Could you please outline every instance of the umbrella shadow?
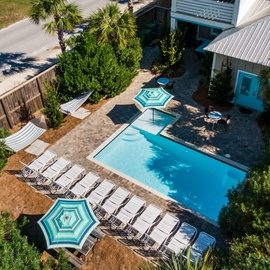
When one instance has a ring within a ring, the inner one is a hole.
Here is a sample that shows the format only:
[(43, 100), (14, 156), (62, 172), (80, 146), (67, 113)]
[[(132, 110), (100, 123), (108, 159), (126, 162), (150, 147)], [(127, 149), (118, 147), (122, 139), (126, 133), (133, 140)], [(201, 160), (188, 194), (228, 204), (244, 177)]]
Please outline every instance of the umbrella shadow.
[(40, 227), (37, 222), (38, 222), (38, 220), (42, 218), (43, 214), (38, 215), (34, 215), (20, 214), (20, 215), (17, 220), (17, 222), (20, 228), (23, 235), (26, 235), (30, 244), (34, 244), (40, 251), (43, 251), (47, 249), (45, 236), (44, 235)]
[(134, 105), (136, 104), (117, 104), (119, 105), (115, 105), (112, 110), (106, 115), (112, 120), (115, 125), (120, 124), (128, 123), (130, 118), (132, 118), (135, 114), (139, 112), (139, 109)]

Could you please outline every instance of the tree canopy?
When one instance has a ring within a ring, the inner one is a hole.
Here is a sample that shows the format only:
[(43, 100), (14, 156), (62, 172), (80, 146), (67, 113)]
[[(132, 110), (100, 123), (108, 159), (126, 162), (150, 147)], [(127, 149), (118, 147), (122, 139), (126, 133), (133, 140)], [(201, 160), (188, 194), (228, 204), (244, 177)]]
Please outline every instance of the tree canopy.
[(44, 24), (44, 28), (47, 33), (52, 34), (57, 33), (62, 53), (66, 50), (66, 44), (64, 38), (64, 32), (68, 32), (74, 29), (76, 25), (77, 25), (82, 21), (82, 17), (81, 12), (77, 5), (73, 4), (68, 4), (69, 0), (32, 0), (32, 6), (30, 12), (30, 19), (34, 24), (39, 24), (41, 20), (46, 20), (50, 18), (54, 19)]
[(110, 43), (116, 48), (122, 49), (126, 47), (128, 43), (129, 39), (135, 38), (137, 33), (137, 28), (135, 16), (129, 11), (127, 9), (121, 12), (117, 3), (109, 3), (103, 8), (98, 9), (98, 11), (92, 14), (89, 19), (89, 24), (88, 28), (90, 33), (96, 35), (98, 43)]

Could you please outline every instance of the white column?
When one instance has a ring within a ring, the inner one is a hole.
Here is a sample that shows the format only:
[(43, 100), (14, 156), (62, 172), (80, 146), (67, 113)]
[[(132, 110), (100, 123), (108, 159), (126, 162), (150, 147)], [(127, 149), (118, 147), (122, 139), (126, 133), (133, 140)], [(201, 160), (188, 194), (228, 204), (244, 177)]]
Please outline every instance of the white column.
[(177, 27), (177, 20), (176, 19), (171, 17), (171, 30), (175, 30)]

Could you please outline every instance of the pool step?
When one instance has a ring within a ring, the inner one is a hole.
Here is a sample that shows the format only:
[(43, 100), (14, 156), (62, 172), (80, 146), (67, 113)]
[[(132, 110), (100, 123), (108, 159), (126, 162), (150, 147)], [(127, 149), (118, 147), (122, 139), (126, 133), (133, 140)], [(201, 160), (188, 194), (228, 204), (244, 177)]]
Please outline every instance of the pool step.
[(144, 137), (138, 130), (133, 128), (129, 128), (128, 130), (124, 132), (124, 136), (123, 136), (122, 140), (127, 141), (137, 141), (143, 139)]

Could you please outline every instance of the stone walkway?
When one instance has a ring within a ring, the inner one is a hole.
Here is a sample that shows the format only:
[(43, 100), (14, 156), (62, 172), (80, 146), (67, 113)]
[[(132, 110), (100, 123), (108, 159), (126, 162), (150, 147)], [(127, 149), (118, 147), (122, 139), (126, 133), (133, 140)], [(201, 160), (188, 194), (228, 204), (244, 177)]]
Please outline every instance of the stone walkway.
[[(132, 99), (140, 90), (143, 86), (156, 86), (155, 76), (151, 74), (149, 70), (153, 58), (157, 53), (157, 48), (146, 48), (144, 52), (144, 57), (141, 63), (141, 70), (128, 89), (123, 93), (108, 101), (105, 105), (85, 119), (74, 129), (50, 148), (60, 156), (64, 156), (70, 159), (73, 163), (77, 163), (85, 167), (87, 171), (92, 171), (100, 175), (102, 179), (107, 178), (112, 180), (119, 186), (123, 186), (130, 190), (132, 193), (142, 197), (147, 200), (147, 204), (153, 203), (159, 205), (164, 211), (168, 211), (176, 214), (182, 222), (185, 221), (197, 227), (199, 231), (205, 231), (213, 235), (217, 238), (218, 242), (222, 242), (218, 227), (191, 213), (191, 211), (183, 208), (170, 200), (166, 200), (126, 179), (102, 167), (86, 158), (90, 154), (106, 140), (125, 123), (139, 111)], [(254, 112), (249, 115), (240, 113), (238, 106), (234, 106), (232, 110), (228, 111), (232, 116), (232, 120), (227, 132), (221, 127), (212, 132), (211, 126), (205, 126), (203, 117), (204, 113), (204, 108), (192, 100), (191, 96), (196, 90), (201, 77), (198, 72), (199, 68), (199, 63), (194, 61), (192, 53), (186, 61), (186, 72), (182, 77), (173, 79), (176, 81), (174, 92), (175, 98), (168, 105), (168, 109), (182, 114), (182, 116), (169, 131), (171, 135), (196, 145), (206, 150), (223, 156), (228, 153), (231, 155), (231, 159), (246, 166), (254, 165), (260, 159), (262, 142), (261, 135), (255, 119), (259, 112)]]

